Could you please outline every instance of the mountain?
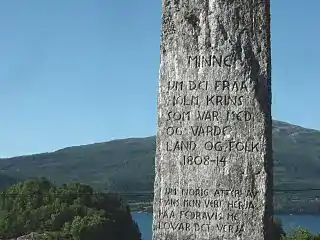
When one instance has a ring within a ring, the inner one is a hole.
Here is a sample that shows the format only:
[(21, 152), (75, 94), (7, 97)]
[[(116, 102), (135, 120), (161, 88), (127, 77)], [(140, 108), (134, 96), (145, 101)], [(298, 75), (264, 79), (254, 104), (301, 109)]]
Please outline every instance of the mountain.
[(89, 184), (99, 190), (136, 191), (142, 191), (146, 190), (150, 191), (153, 187), (154, 169), (154, 161), (155, 137), (149, 137), (147, 138), (136, 138), (120, 140), (66, 148), (50, 153), (46, 153), (2, 159), (0, 159), (0, 171), (14, 178), (18, 178), (23, 179), (33, 177), (45, 177), (57, 184), (72, 182), (74, 181)]
[[(14, 179), (18, 178), (21, 179), (33, 177), (45, 177), (57, 184), (72, 182), (77, 182), (89, 184), (98, 190), (126, 192), (151, 192), (153, 188), (154, 170), (155, 136), (144, 138), (133, 138), (65, 148), (54, 152), (0, 159), (0, 169), (2, 173), (9, 177)], [(279, 121), (273, 121), (273, 129), (274, 173), (275, 188), (284, 190), (297, 189), (320, 188), (320, 181), (319, 177), (320, 171), (320, 132), (315, 130), (305, 128)], [(307, 194), (310, 196), (320, 195), (320, 192), (305, 192), (303, 196)], [(302, 196), (296, 193), (286, 194), (286, 201), (291, 196)]]
[(320, 181), (319, 177), (320, 171), (320, 132), (316, 130), (308, 129), (278, 121), (273, 121), (273, 147), (274, 169), (275, 187), (279, 189), (297, 189), (320, 188)]
[(11, 177), (4, 174), (0, 173), (0, 190), (8, 187), (18, 182), (19, 182), (20, 179)]

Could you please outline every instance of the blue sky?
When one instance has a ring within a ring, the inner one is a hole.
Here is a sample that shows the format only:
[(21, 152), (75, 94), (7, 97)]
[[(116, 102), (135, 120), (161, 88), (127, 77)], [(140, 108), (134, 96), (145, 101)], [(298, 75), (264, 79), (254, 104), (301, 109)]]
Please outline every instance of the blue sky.
[[(0, 157), (4, 157), (53, 151), (64, 147), (106, 141), (119, 138), (151, 136), (156, 133), (156, 105), (159, 63), (161, 1), (147, 0), (124, 1), (96, 0), (58, 0), (54, 1), (32, 0), (27, 1), (15, 0), (1, 0), (0, 5), (0, 140)], [(320, 85), (320, 18), (318, 12), (320, 8), (320, 0), (301, 1), (297, 0), (271, 0), (272, 27), (272, 62), (273, 118), (310, 128), (320, 129), (319, 93)]]

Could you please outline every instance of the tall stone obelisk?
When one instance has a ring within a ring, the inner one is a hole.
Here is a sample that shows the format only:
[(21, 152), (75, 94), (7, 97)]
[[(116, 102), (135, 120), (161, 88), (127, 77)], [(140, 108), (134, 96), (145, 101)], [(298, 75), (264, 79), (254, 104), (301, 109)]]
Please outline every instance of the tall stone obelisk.
[(158, 102), (158, 124), (156, 150), (153, 223), (153, 240), (263, 240), (270, 239), (270, 218), (273, 212), (272, 201), (272, 147), (271, 88), (270, 5), (268, 0), (162, 0), (162, 24), (160, 76)]

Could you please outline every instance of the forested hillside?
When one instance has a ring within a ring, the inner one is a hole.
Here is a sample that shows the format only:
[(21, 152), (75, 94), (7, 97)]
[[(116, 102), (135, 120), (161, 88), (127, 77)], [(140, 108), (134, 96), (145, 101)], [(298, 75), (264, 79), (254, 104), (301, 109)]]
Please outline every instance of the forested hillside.
[[(66, 148), (51, 153), (47, 153), (3, 159), (0, 159), (0, 169), (6, 180), (1, 185), (11, 185), (10, 180), (21, 179), (32, 177), (45, 177), (58, 184), (77, 182), (88, 184), (101, 191), (118, 192), (153, 192), (154, 169), (155, 137), (116, 140), (108, 142)], [(274, 174), (275, 188), (284, 190), (299, 189), (320, 188), (320, 131), (308, 129), (282, 122), (274, 121), (273, 128)], [(278, 200), (276, 206), (278, 211), (311, 212), (320, 211), (318, 200), (314, 200), (316, 196), (320, 195), (320, 191), (296, 192), (277, 193)], [(296, 201), (291, 202), (292, 198)]]

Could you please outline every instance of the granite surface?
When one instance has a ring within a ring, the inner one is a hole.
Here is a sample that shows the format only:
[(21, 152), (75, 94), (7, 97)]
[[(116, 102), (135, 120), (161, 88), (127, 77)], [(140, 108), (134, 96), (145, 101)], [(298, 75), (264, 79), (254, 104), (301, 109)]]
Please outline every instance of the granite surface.
[(160, 52), (161, 56), (159, 77), (157, 139), (155, 166), (153, 240), (269, 240), (269, 220), (272, 214), (272, 200), (271, 73), (270, 20), (269, 2), (261, 0), (162, 0), (162, 28)]

